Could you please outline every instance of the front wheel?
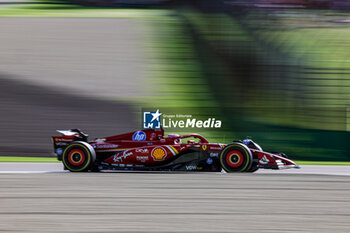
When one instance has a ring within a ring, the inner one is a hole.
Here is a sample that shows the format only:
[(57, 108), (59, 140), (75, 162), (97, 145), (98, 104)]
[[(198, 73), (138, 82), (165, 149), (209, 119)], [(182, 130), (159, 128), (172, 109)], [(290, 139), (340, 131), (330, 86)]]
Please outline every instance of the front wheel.
[(87, 171), (92, 168), (96, 158), (96, 155), (94, 150), (91, 145), (85, 142), (79, 141), (75, 142), (73, 142), (66, 147), (63, 153), (62, 157), (62, 161), (66, 169), (67, 169), (72, 172), (82, 172)]
[(253, 159), (252, 154), (249, 148), (245, 145), (241, 143), (233, 143), (228, 145), (221, 151), (221, 152), (219, 156), (221, 165), (223, 169), (227, 172), (242, 172), (249, 171), (252, 165)]

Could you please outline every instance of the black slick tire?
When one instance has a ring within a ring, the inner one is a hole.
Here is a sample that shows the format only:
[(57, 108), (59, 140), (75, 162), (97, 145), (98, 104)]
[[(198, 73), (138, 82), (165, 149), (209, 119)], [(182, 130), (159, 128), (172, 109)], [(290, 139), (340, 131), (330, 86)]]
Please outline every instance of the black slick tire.
[(247, 171), (251, 168), (253, 160), (252, 154), (249, 148), (245, 145), (241, 143), (235, 143), (229, 144), (221, 151), (219, 155), (220, 163), (222, 167), (225, 171), (230, 173), (235, 172), (243, 172)]
[(72, 172), (85, 172), (90, 170), (93, 166), (96, 159), (96, 155), (95, 151), (91, 145), (85, 142), (80, 141), (76, 141), (71, 143), (64, 149), (64, 151), (62, 157), (62, 161), (66, 169), (67, 169)]

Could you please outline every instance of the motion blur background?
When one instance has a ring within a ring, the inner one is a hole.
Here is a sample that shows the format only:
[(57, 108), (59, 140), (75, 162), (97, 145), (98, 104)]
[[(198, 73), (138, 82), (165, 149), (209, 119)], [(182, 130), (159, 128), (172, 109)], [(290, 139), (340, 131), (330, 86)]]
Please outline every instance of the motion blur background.
[(228, 142), (250, 136), (268, 151), (284, 151), (293, 159), (305, 160), (350, 161), (350, 107), (350, 1), (314, 0), (150, 0), (76, 0), (68, 1), (0, 0), (0, 156), (53, 156), (50, 139), (57, 129), (80, 128), (94, 137), (111, 135), (140, 129), (140, 108), (184, 107), (215, 108), (215, 114), (224, 121), (225, 129), (202, 133), (212, 141)]

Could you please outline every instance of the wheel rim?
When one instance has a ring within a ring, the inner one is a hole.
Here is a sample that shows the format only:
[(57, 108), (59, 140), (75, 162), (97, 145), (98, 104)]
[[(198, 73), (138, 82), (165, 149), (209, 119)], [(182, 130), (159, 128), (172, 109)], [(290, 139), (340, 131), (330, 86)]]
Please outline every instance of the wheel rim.
[(85, 159), (85, 154), (82, 150), (78, 149), (72, 149), (68, 154), (68, 161), (71, 165), (75, 166), (79, 166), (84, 163)]
[(242, 153), (240, 151), (236, 150), (231, 150), (233, 151), (228, 152), (226, 156), (226, 161), (227, 165), (233, 168), (236, 168), (241, 166), (244, 161), (244, 157)]

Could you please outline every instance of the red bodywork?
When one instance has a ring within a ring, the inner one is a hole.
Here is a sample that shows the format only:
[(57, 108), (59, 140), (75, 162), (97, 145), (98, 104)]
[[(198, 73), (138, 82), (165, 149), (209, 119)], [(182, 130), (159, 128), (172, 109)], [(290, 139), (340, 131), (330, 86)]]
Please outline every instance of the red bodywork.
[[(203, 151), (220, 152), (227, 144), (214, 143), (210, 143), (202, 136), (198, 134), (191, 134), (179, 136), (174, 136), (164, 137), (164, 132), (162, 129), (156, 130), (149, 129), (141, 131), (147, 135), (144, 141), (133, 141), (133, 135), (139, 131), (129, 133), (100, 139), (95, 139), (95, 143), (91, 143), (97, 153), (102, 152), (114, 152), (116, 153), (103, 161), (107, 163), (120, 164), (153, 165), (166, 163), (167, 161), (191, 148), (198, 148), (199, 151)], [(253, 159), (257, 160), (260, 167), (273, 168), (287, 168), (297, 166), (294, 162), (281, 156), (274, 154), (254, 149), (250, 149), (253, 155)], [(190, 138), (195, 138), (199, 140), (199, 142), (194, 142), (194, 140), (189, 140), (184, 143), (183, 140)]]
[[(210, 143), (202, 136), (198, 134), (189, 134), (180, 136), (175, 134), (164, 137), (164, 133), (163, 129), (145, 129), (147, 130), (136, 131), (124, 134), (102, 138), (98, 138), (93, 141), (88, 142), (96, 153), (97, 160), (102, 164), (108, 164), (122, 167), (133, 166), (160, 166), (174, 160), (180, 156), (184, 156), (191, 151), (207, 152), (216, 155), (216, 159), (220, 153), (227, 145), (218, 143)], [(292, 161), (278, 154), (265, 152), (256, 148), (249, 148), (252, 154), (253, 160), (260, 168), (278, 169), (296, 167), (298, 166)], [(82, 133), (71, 131), (64, 131), (69, 133), (62, 136), (53, 136), (56, 151), (61, 145), (64, 150), (64, 144), (68, 144), (72, 142), (81, 140)], [(82, 134), (86, 137), (87, 141), (87, 135)], [(196, 140), (188, 140), (192, 138)]]

